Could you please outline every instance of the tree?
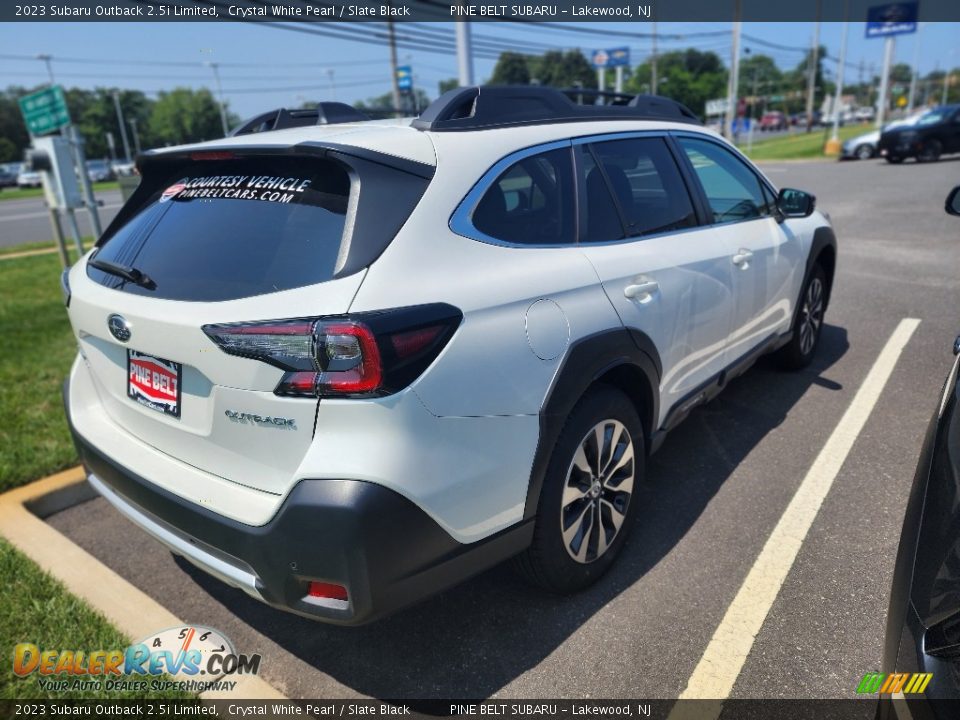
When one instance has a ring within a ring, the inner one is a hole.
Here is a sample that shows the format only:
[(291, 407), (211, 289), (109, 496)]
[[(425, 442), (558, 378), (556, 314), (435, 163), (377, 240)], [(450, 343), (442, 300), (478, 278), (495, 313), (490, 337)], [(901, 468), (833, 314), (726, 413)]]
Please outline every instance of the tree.
[[(714, 52), (704, 52), (692, 49), (668, 52), (658, 57), (658, 94), (671, 98), (685, 105), (698, 115), (704, 115), (706, 100), (725, 97), (727, 90), (727, 71), (719, 57)], [(651, 76), (649, 61), (638, 66), (624, 85), (628, 92), (645, 93), (650, 91), (649, 81)]]
[[(382, 95), (357, 102), (353, 105), (359, 110), (364, 111), (375, 117), (385, 117), (393, 114), (394, 110), (393, 95), (391, 91)], [(414, 110), (413, 105), (421, 110), (430, 104), (430, 98), (422, 88), (414, 88), (413, 102), (404, 99), (401, 93), (401, 102), (405, 104), (404, 110)]]
[[(177, 88), (171, 91), (161, 91), (154, 105), (152, 114), (149, 120), (149, 136), (156, 145), (189, 143), (219, 138), (223, 136), (219, 107), (211, 92), (206, 89), (195, 90), (188, 88)], [(235, 115), (232, 121), (228, 115), (228, 123), (237, 122)]]
[(494, 85), (511, 85), (515, 84), (524, 85), (530, 84), (531, 76), (528, 61), (528, 56), (515, 52), (502, 52), (496, 64), (492, 75), (488, 83)]
[(438, 85), (438, 91), (440, 95), (441, 95), (450, 90), (457, 88), (459, 85), (459, 80), (456, 78), (450, 78), (445, 80), (440, 81)]
[(531, 78), (531, 82), (535, 80), (541, 85), (559, 88), (569, 88), (576, 87), (597, 88), (596, 72), (579, 49), (565, 51), (550, 51), (539, 57), (533, 57), (528, 60)]
[(8, 162), (19, 161), (23, 159), (23, 152), (29, 144), (29, 138), (25, 124), (20, 112), (17, 100), (30, 91), (21, 87), (11, 87), (0, 93), (0, 137), (8, 142), (0, 145), (0, 162)]
[(754, 98), (755, 102), (748, 109), (748, 113), (753, 117), (759, 117), (766, 109), (768, 96), (779, 95), (782, 89), (783, 74), (770, 56), (762, 54), (749, 54), (740, 62), (739, 89), (740, 97)]

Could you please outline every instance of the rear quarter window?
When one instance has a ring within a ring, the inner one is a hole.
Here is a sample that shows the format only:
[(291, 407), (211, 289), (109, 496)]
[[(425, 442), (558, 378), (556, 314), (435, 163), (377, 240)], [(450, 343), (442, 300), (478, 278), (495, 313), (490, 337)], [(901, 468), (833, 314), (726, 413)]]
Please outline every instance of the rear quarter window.
[(137, 268), (153, 280), (156, 288), (148, 289), (88, 266), (88, 274), (102, 284), (132, 293), (185, 301), (224, 301), (302, 287), (332, 279), (342, 243), (351, 188), (350, 176), (344, 167), (332, 160), (297, 157), (188, 162), (152, 181), (155, 190), (114, 233), (102, 243), (97, 258)]

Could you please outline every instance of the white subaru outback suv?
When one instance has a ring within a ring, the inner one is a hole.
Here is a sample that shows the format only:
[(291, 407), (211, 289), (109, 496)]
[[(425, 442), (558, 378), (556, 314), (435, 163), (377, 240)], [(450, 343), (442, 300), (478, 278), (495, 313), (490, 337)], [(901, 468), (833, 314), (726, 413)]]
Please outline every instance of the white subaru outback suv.
[(367, 622), (514, 556), (527, 576), (552, 591), (571, 592), (593, 583), (614, 561), (640, 508), (634, 497), (648, 457), (671, 428), (767, 352), (794, 369), (809, 363), (816, 349), (836, 263), (835, 235), (808, 193), (777, 189), (733, 147), (702, 126), (688, 109), (664, 98), (640, 96), (623, 105), (577, 105), (560, 91), (532, 86), (451, 90), (413, 121), (363, 122), (346, 106), (323, 104), (313, 112), (278, 111), (254, 119), (224, 140), (149, 152), (139, 158), (141, 185), (87, 256), (64, 276), (64, 291), (79, 350), (64, 391), (73, 436), (93, 487), (123, 514), (188, 561), (270, 605), (324, 621), (349, 625)]

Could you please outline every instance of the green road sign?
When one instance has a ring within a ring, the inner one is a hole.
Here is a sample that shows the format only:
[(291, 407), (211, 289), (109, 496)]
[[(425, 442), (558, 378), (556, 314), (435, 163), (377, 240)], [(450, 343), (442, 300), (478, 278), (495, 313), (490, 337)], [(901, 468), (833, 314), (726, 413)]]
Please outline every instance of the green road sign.
[(52, 86), (45, 89), (19, 99), (20, 108), (29, 132), (33, 135), (42, 135), (50, 133), (70, 124), (70, 120), (63, 92), (61, 86)]

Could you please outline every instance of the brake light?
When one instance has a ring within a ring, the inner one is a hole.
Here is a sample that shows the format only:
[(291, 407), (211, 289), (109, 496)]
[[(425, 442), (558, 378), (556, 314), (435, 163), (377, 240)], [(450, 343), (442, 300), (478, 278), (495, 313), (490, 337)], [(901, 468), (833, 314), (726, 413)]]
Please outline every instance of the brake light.
[(201, 151), (199, 152), (194, 152), (190, 154), (190, 159), (194, 161), (210, 161), (236, 159), (236, 155), (231, 151)]
[(268, 363), (286, 371), (274, 391), (277, 395), (293, 397), (352, 397), (390, 394), (408, 385), (425, 370), (446, 344), (462, 318), (462, 313), (448, 305), (438, 304), (332, 318), (311, 318), (203, 326), (204, 332), (226, 353)]

